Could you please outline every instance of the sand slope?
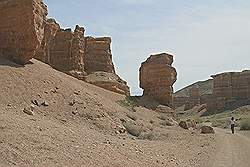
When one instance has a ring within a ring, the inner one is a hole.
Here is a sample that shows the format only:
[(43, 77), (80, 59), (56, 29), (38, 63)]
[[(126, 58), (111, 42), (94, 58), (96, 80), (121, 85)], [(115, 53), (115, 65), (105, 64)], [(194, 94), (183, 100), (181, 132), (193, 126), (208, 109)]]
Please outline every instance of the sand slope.
[[(36, 60), (32, 60), (30, 64), (23, 67), (0, 58), (0, 166), (88, 166), (112, 166), (116, 167), (123, 166), (174, 166), (201, 166), (205, 163), (213, 149), (214, 135), (201, 135), (197, 132), (183, 130), (178, 127), (161, 126), (160, 114), (142, 107), (136, 108), (136, 112), (132, 112), (119, 105), (116, 101), (125, 99), (124, 96), (96, 87), (57, 71), (46, 65)], [(140, 126), (145, 132), (154, 134), (157, 138), (150, 140), (142, 140), (132, 136), (128, 133), (120, 134), (115, 133), (123, 127), (121, 119), (125, 120), (130, 123), (136, 126)], [(35, 106), (33, 113), (35, 115), (28, 115), (22, 111), (25, 108), (29, 108), (35, 99), (39, 104), (46, 102), (49, 106)], [(136, 120), (131, 120), (127, 114), (133, 114)]]

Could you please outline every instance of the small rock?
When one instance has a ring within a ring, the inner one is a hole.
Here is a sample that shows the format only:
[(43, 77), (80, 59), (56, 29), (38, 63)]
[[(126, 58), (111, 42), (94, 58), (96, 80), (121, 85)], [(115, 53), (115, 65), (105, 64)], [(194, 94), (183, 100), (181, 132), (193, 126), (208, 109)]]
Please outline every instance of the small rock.
[(32, 109), (25, 108), (24, 107), (23, 112), (29, 115), (34, 115), (34, 113), (30, 110)]
[(41, 105), (46, 107), (49, 106), (49, 103), (45, 101), (42, 103), (41, 104)]
[(52, 90), (51, 92), (53, 93), (57, 93), (57, 90)]
[(37, 100), (31, 100), (31, 103), (37, 106), (39, 106), (39, 104)]
[(75, 115), (77, 114), (77, 111), (72, 111), (72, 114)]
[(75, 96), (76, 95), (80, 95), (80, 91), (74, 91)]
[(35, 105), (31, 104), (30, 107), (31, 111), (34, 111), (35, 107)]

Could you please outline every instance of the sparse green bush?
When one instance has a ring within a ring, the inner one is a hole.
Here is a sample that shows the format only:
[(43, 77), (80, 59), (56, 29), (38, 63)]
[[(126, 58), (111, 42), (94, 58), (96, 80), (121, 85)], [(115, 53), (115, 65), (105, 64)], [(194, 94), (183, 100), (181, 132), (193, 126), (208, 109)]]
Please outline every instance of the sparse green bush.
[(116, 103), (117, 103), (121, 106), (126, 108), (131, 111), (136, 112), (135, 108), (137, 105), (137, 97), (133, 96), (129, 96), (124, 100), (116, 101)]
[(240, 124), (240, 130), (250, 130), (250, 118), (243, 120)]

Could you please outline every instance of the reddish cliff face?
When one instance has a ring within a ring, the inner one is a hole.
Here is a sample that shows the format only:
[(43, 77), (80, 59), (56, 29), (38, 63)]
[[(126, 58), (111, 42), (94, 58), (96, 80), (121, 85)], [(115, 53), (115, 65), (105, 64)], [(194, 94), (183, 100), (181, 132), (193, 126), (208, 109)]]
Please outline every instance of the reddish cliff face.
[(130, 94), (129, 88), (126, 82), (121, 79), (115, 72), (114, 67), (112, 60), (111, 47), (111, 38), (107, 37), (98, 38), (88, 37), (84, 37), (84, 33), (85, 31), (83, 27), (76, 26), (74, 33), (69, 29), (64, 30), (60, 28), (59, 24), (53, 19), (48, 19), (45, 23), (45, 34), (40, 48), (36, 55), (36, 58), (50, 65), (54, 68), (58, 70), (95, 85), (114, 92), (126, 95)]
[(114, 67), (112, 59), (111, 48), (111, 38), (107, 37), (97, 38), (90, 37), (86, 37), (85, 40), (85, 69), (88, 74), (95, 72), (100, 71), (111, 73), (115, 73)]
[(84, 71), (84, 50), (85, 46), (84, 35), (84, 28), (77, 25), (73, 33), (70, 29), (60, 29), (60, 25), (53, 19), (48, 19), (45, 24), (45, 34), (40, 48), (36, 55), (36, 58), (50, 65), (54, 68), (58, 70), (66, 73), (76, 77), (80, 79), (84, 79), (85, 72)]
[(212, 76), (214, 78), (213, 91), (213, 95), (216, 97), (235, 98), (250, 98), (250, 71), (244, 71), (242, 72), (236, 72), (224, 73)]
[(35, 52), (38, 48), (43, 38), (44, 32), (44, 21), (47, 15), (47, 7), (43, 4), (41, 0), (1, 0), (0, 3), (0, 47), (0, 56), (3, 56), (7, 58), (23, 64), (27, 63), (35, 54)]
[(62, 29), (56, 33), (55, 38), (52, 40), (50, 48), (50, 63), (54, 68), (67, 73), (71, 71), (84, 71), (84, 61), (83, 63), (84, 55), (84, 29), (78, 26), (76, 26), (76, 28), (74, 32), (71, 31), (71, 29), (62, 30)]
[(208, 110), (211, 111), (215, 110), (232, 109), (239, 107), (239, 106), (248, 105), (250, 104), (250, 71), (245, 71), (241, 72), (232, 72), (213, 75), (213, 94), (208, 98), (204, 100), (207, 105)]
[(146, 96), (150, 97), (162, 104), (170, 106), (172, 106), (173, 100), (172, 93), (173, 95), (173, 85), (176, 81), (177, 77), (177, 73), (174, 67), (172, 67), (173, 60), (173, 56), (165, 53), (161, 53), (163, 54), (152, 55), (144, 62), (142, 64), (140, 70), (140, 87), (145, 90), (144, 91), (143, 95)]
[(44, 33), (44, 37), (42, 41), (41, 46), (37, 52), (35, 56), (35, 58), (48, 64), (51, 62), (51, 58), (50, 51), (52, 44), (53, 41), (58, 31), (60, 31), (60, 25), (53, 19), (49, 19), (45, 21)]

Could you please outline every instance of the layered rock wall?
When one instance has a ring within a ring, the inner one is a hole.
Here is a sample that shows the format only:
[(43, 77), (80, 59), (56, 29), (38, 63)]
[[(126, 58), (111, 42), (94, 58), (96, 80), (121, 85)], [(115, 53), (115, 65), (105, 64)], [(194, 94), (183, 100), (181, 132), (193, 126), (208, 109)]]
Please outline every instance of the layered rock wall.
[(96, 38), (90, 37), (86, 37), (85, 40), (85, 69), (88, 74), (93, 73), (91, 72), (101, 71), (111, 73), (115, 73), (114, 67), (112, 59), (111, 48), (111, 38), (107, 37)]
[(41, 0), (1, 0), (0, 3), (0, 56), (2, 56), (15, 61), (19, 63), (25, 64), (34, 56), (36, 51), (40, 45), (44, 35), (44, 21), (47, 15), (47, 8)]
[(95, 85), (114, 92), (126, 95), (130, 95), (130, 91), (128, 86), (126, 82), (121, 79), (115, 72), (114, 67), (112, 60), (111, 47), (111, 38), (107, 37), (98, 38), (88, 37), (84, 37), (84, 33), (85, 31), (83, 27), (76, 26), (74, 33), (69, 29), (61, 29), (59, 24), (53, 19), (48, 19), (45, 23), (45, 35), (38, 53), (36, 54), (36, 58), (50, 65), (54, 68), (58, 70)]
[(224, 97), (229, 99), (230, 98), (250, 98), (250, 71), (244, 71), (242, 72), (236, 72), (224, 73), (212, 76), (214, 79), (213, 91), (213, 95), (216, 97)]
[(75, 71), (84, 71), (84, 60), (83, 62), (84, 56), (84, 29), (78, 26), (76, 26), (76, 28), (74, 32), (73, 32), (69, 29), (64, 30), (62, 29), (56, 33), (55, 38), (52, 40), (50, 48), (50, 63), (52, 67), (59, 70), (68, 73), (66, 72)]
[(35, 58), (48, 64), (52, 63), (51, 62), (51, 58), (50, 51), (52, 45), (52, 41), (53, 41), (58, 31), (60, 31), (60, 25), (53, 19), (49, 19), (44, 22), (45, 25), (44, 30), (44, 37), (43, 39), (40, 47), (36, 54)]
[(143, 90), (144, 88), (143, 96), (147, 96), (152, 98), (160, 103), (165, 105), (172, 106), (173, 102), (173, 95), (172, 97), (173, 91), (173, 85), (176, 81), (177, 77), (177, 73), (174, 67), (172, 67), (173, 60), (173, 56), (165, 53), (161, 53), (163, 54), (152, 55), (144, 62), (142, 64), (140, 70), (140, 86)]

